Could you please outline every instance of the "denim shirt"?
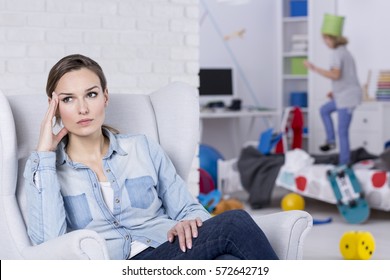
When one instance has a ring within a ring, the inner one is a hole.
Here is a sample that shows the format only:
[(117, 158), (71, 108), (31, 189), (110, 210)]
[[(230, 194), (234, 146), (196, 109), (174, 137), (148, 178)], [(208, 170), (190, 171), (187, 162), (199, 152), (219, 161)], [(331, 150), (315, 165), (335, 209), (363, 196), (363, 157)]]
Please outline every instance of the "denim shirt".
[(114, 191), (113, 202), (113, 212), (108, 208), (104, 201), (97, 176), (91, 169), (80, 163), (72, 162), (65, 152), (66, 138), (59, 144), (56, 152), (32, 152), (26, 164), (24, 174), (27, 192), (28, 208), (28, 233), (31, 240), (35, 245), (59, 236), (67, 232), (79, 229), (88, 229), (96, 231), (106, 240), (110, 259), (127, 259), (130, 254), (132, 241), (139, 241), (149, 246), (156, 247), (167, 241), (167, 233), (179, 220), (189, 220), (198, 217), (205, 221), (210, 215), (189, 192), (186, 184), (177, 173), (171, 161), (158, 144), (142, 135), (134, 135), (114, 134), (104, 128), (103, 133), (110, 139), (109, 149), (103, 160), (104, 172)]

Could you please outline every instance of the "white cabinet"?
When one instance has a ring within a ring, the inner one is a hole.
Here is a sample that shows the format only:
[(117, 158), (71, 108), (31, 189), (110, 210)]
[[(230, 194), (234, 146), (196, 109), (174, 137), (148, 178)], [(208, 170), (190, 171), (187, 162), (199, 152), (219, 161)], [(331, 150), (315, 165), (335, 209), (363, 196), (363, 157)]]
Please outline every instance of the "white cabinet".
[(384, 143), (390, 140), (390, 127), (387, 123), (390, 118), (390, 103), (382, 102), (365, 102), (355, 109), (350, 129), (350, 137), (351, 149), (363, 147), (369, 152), (375, 154), (380, 154), (384, 149)]

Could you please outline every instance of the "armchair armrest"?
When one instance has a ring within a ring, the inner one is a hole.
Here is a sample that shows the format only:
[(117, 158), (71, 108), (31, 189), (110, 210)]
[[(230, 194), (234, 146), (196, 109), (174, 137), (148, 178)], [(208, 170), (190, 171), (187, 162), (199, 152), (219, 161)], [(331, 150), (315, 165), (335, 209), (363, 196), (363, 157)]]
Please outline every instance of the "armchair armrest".
[(108, 253), (105, 240), (94, 231), (88, 230), (77, 230), (58, 237), (43, 243), (39, 245), (26, 247), (22, 253), (25, 259), (47, 259), (61, 260), (66, 259), (70, 260), (85, 259), (109, 259)]
[(304, 211), (296, 210), (281, 212), (265, 215), (252, 215), (253, 218), (262, 229), (268, 238), (277, 255), (281, 259), (302, 259), (303, 253), (303, 247), (304, 241), (313, 224), (313, 220), (310, 214)]

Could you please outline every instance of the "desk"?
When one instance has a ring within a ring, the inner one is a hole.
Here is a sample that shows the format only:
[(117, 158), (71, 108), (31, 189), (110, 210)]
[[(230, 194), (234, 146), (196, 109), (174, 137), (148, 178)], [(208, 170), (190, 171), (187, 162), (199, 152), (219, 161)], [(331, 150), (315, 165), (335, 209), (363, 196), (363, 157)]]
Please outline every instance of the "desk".
[(269, 119), (273, 117), (278, 116), (278, 111), (274, 109), (266, 109), (262, 110), (254, 109), (242, 109), (238, 111), (234, 111), (222, 109), (202, 109), (200, 112), (200, 118), (202, 122), (204, 118), (205, 119), (214, 119), (237, 118), (241, 118), (250, 117), (251, 121), (248, 133), (250, 132), (253, 127), (254, 122), (255, 118), (262, 118), (266, 122), (266, 126), (269, 127), (271, 126)]
[(277, 110), (273, 109), (262, 110), (252, 109), (243, 109), (238, 111), (234, 111), (221, 109), (214, 110), (210, 109), (202, 109), (200, 112), (200, 118), (203, 119), (208, 119), (229, 118), (239, 118), (244, 117), (259, 118), (268, 118), (273, 117), (278, 115), (278, 114)]
[(238, 111), (234, 111), (221, 109), (202, 109), (200, 112), (200, 124), (201, 140), (204, 133), (204, 123), (208, 120), (232, 120), (231, 123), (235, 126), (231, 128), (231, 133), (234, 149), (234, 154), (241, 150), (243, 143), (237, 143), (240, 142), (238, 138), (241, 135), (238, 123), (239, 120), (245, 118), (250, 118), (248, 130), (245, 136), (245, 141), (250, 140), (249, 137), (253, 129), (254, 123), (256, 119), (263, 119), (267, 128), (272, 126), (270, 119), (279, 116), (279, 112), (274, 109), (266, 109), (262, 110), (254, 109), (243, 109)]

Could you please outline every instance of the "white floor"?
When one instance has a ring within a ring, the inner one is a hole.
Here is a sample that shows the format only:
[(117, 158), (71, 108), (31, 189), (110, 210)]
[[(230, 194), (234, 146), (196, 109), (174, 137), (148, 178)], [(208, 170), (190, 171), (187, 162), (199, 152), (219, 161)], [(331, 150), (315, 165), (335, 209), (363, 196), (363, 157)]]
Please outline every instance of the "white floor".
[[(305, 241), (303, 259), (312, 260), (342, 260), (343, 258), (339, 250), (339, 243), (341, 238), (345, 232), (358, 230), (365, 231), (369, 231), (373, 236), (375, 240), (376, 248), (371, 259), (376, 260), (390, 260), (390, 212), (386, 212), (377, 210), (371, 210), (370, 218), (366, 223), (358, 225), (349, 224), (344, 221), (338, 212), (335, 205), (308, 198), (305, 198), (305, 211), (309, 212), (313, 218), (320, 220), (331, 217), (332, 221), (327, 224), (314, 225)], [(272, 197), (271, 205), (263, 209), (253, 210), (248, 207), (247, 211), (258, 214), (266, 214), (281, 211), (280, 204), (281, 198), (288, 192), (281, 188), (275, 188)], [(240, 198), (243, 199), (242, 195)]]

